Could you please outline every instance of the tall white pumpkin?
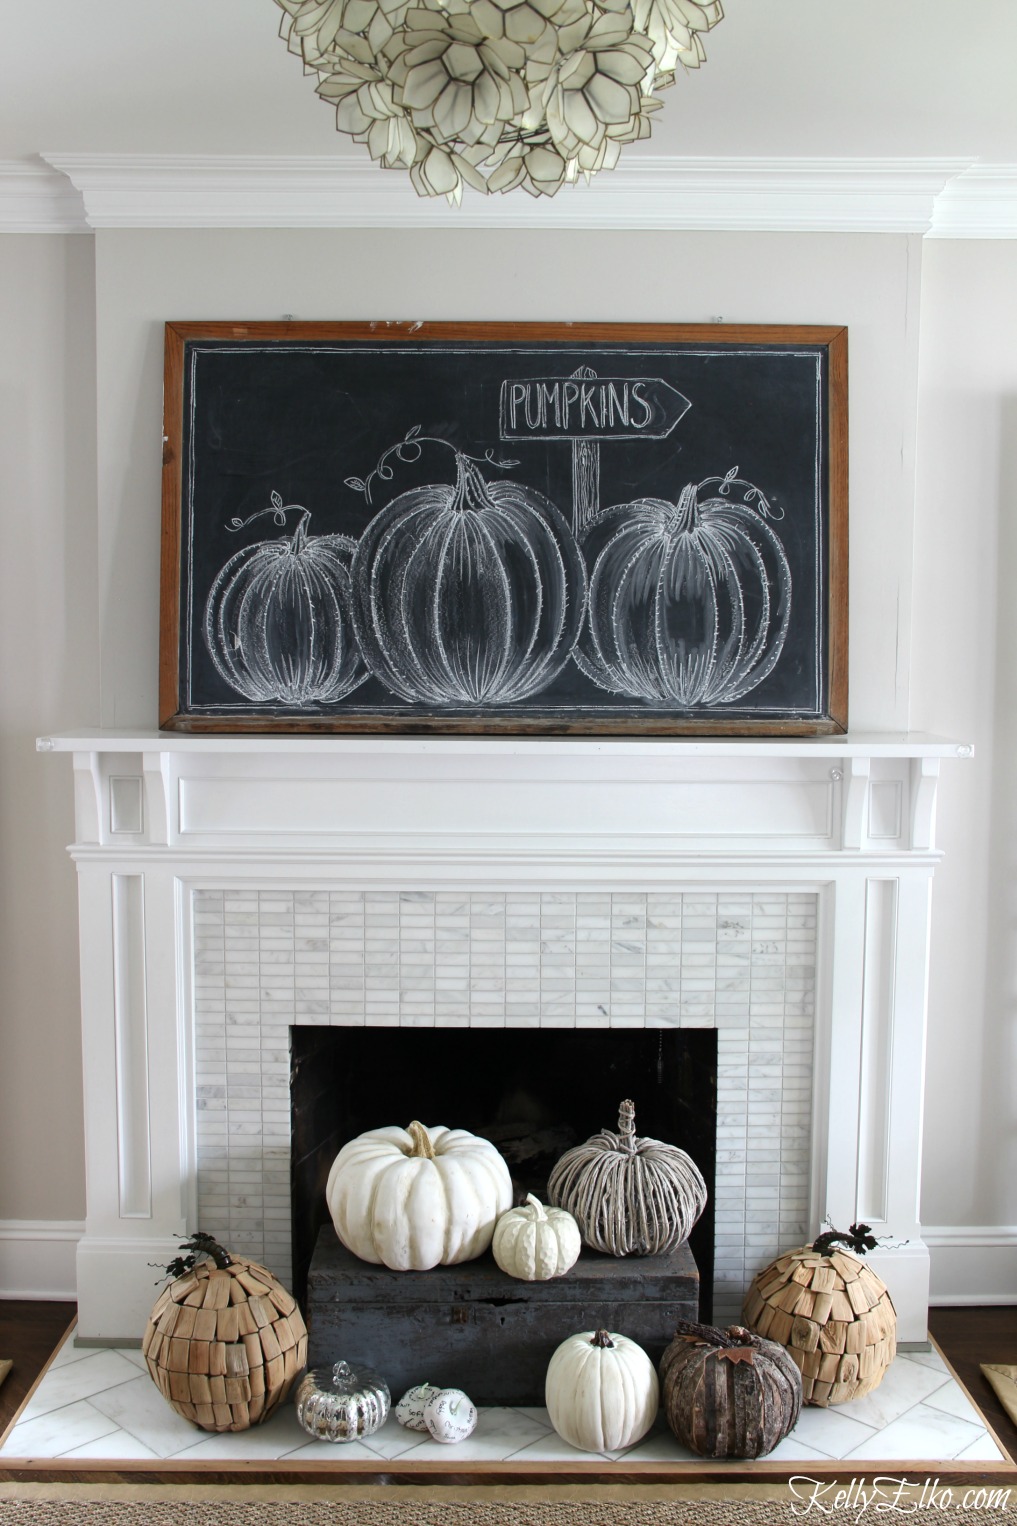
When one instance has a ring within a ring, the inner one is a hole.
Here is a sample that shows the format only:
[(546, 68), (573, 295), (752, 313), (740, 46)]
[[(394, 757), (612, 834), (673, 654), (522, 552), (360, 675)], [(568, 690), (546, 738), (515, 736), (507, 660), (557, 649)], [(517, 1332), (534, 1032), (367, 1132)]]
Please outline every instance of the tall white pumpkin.
[(333, 1163), (326, 1187), (326, 1200), (339, 1240), (361, 1259), (397, 1270), (426, 1270), (436, 1265), (451, 1265), (478, 1257), (489, 1247), (498, 1217), (512, 1205), (512, 1187), (507, 1164), (491, 1143), (466, 1131), (411, 1122), (407, 1130), (393, 1125), (366, 1132), (344, 1145)]
[(659, 1405), (659, 1384), (656, 1372), (646, 1352), (635, 1342), (617, 1333), (585, 1331), (570, 1337), (557, 1348), (549, 1363), (545, 1384), (545, 1402), (554, 1430), (568, 1443), (583, 1450), (601, 1452), (618, 1450), (636, 1444), (652, 1427)]

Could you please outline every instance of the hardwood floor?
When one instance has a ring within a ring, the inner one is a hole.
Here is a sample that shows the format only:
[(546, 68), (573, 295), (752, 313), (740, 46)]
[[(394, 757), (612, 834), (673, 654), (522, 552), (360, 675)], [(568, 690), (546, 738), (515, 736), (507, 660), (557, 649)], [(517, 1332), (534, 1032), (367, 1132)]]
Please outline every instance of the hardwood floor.
[(30, 1388), (75, 1315), (76, 1305), (72, 1302), (12, 1301), (0, 1299), (0, 1358), (13, 1359), (13, 1368), (0, 1388), (0, 1435), (6, 1429)]
[[(980, 1362), (1017, 1363), (1017, 1306), (973, 1308), (937, 1308), (930, 1311), (930, 1329), (941, 1349), (997, 1433), (1005, 1448), (1017, 1459), (1017, 1430), (979, 1370)], [(42, 1367), (62, 1337), (76, 1310), (72, 1302), (0, 1301), (0, 1356), (13, 1359), (14, 1367), (0, 1389), (0, 1433), (7, 1427)]]
[(1017, 1363), (1017, 1306), (933, 1308), (929, 1314), (930, 1331), (953, 1368), (1011, 1456), (1017, 1459), (1017, 1426), (1011, 1421), (995, 1393), (980, 1371), (980, 1363)]

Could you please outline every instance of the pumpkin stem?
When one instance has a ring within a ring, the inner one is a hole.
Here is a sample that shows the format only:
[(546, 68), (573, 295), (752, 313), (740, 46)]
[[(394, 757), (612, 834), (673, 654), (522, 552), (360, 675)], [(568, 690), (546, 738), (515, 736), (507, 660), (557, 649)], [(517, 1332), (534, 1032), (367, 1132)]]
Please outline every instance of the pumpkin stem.
[(634, 1103), (627, 1099), (620, 1102), (618, 1124), (621, 1148), (634, 1153), (636, 1146), (636, 1140), (634, 1120), (635, 1114)]
[(413, 1147), (408, 1153), (411, 1158), (418, 1158), (435, 1159), (435, 1152), (426, 1129), (419, 1121), (413, 1121), (408, 1126), (407, 1131), (413, 1140)]
[(179, 1249), (190, 1252), (186, 1257), (177, 1257), (165, 1268), (165, 1275), (175, 1279), (183, 1276), (205, 1258), (212, 1260), (217, 1269), (227, 1269), (232, 1263), (232, 1259), (226, 1249), (217, 1242), (214, 1237), (197, 1230), (189, 1240), (179, 1245)]
[(682, 489), (676, 508), (676, 529), (678, 533), (689, 534), (699, 526), (700, 514), (698, 503), (698, 490), (696, 484), (688, 484)]
[(606, 1330), (597, 1330), (590, 1341), (590, 1345), (601, 1349), (614, 1347), (615, 1344), (610, 1335)]
[(482, 512), (491, 508), (492, 504), (486, 481), (472, 460), (461, 453), (456, 452), (457, 479), (451, 507), (459, 511)]
[(310, 522), (311, 514), (309, 510), (303, 509), (300, 518), (295, 526), (289, 549), (292, 554), (299, 554), (305, 548), (307, 540), (307, 528)]
[(540, 1221), (545, 1220), (547, 1216), (544, 1206), (538, 1198), (532, 1194), (527, 1194), (526, 1200), (526, 1204), (532, 1207), (534, 1220)]

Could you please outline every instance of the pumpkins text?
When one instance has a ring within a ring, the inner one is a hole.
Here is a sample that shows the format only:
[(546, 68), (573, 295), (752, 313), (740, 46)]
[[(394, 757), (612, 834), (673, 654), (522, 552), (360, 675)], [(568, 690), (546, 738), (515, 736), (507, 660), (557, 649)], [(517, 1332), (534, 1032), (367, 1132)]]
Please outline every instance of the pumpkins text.
[(692, 404), (661, 378), (570, 378), (518, 379), (502, 382), (500, 404), (500, 434), (502, 439), (607, 439), (662, 438), (668, 435)]

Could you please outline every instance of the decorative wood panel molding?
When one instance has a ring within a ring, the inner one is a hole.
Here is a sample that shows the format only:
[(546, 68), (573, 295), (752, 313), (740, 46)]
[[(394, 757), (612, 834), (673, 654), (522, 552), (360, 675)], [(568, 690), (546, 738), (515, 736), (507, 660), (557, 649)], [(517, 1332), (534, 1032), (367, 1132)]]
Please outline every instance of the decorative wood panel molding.
[(610, 229), (815, 232), (848, 231), (932, 233), (936, 237), (1017, 237), (1017, 166), (977, 164), (969, 158), (789, 158), (721, 159), (631, 153), (618, 172), (566, 190), (553, 200), (467, 195), (459, 208), (416, 197), (405, 175), (381, 171), (364, 156), (232, 156), (87, 154), (53, 151), (42, 156), (80, 192), (90, 227), (384, 227)]

